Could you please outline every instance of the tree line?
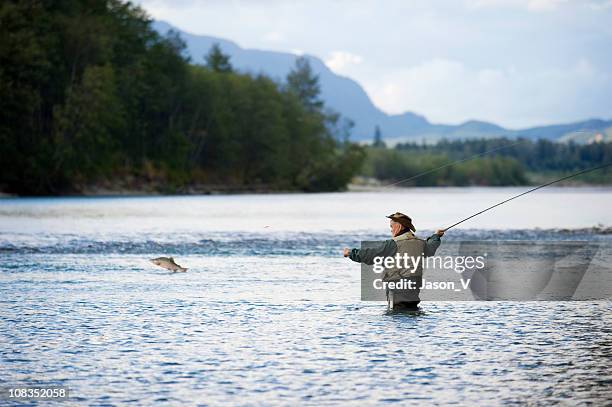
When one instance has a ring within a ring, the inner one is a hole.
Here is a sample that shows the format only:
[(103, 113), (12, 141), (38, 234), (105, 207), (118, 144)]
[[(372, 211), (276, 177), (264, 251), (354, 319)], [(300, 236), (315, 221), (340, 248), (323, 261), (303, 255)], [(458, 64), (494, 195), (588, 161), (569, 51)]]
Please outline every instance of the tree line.
[[(452, 185), (460, 186), (471, 185), (521, 185), (544, 181), (584, 169), (612, 162), (612, 143), (593, 143), (589, 144), (559, 143), (548, 140), (513, 139), (503, 138), (458, 140), (442, 140), (435, 144), (410, 142), (397, 144), (394, 148), (387, 148), (380, 135), (380, 131), (376, 131), (373, 144), (367, 151), (367, 158), (360, 174), (391, 182), (419, 176), (402, 184), (408, 186), (412, 185), (421, 186)], [(587, 183), (612, 184), (612, 172), (609, 168), (581, 176), (578, 180)]]
[(361, 175), (378, 179), (386, 183), (392, 183), (403, 181), (399, 186), (468, 186), (472, 185), (493, 186), (522, 185), (529, 183), (528, 178), (522, 166), (515, 159), (502, 157), (484, 157), (466, 161), (454, 160), (446, 154), (438, 152), (406, 151), (392, 148), (378, 147), (369, 147), (367, 151), (367, 158), (362, 168)]
[(576, 171), (608, 162), (612, 162), (612, 143), (598, 142), (586, 144), (578, 144), (574, 142), (562, 143), (544, 139), (533, 140), (522, 138), (515, 139), (501, 138), (491, 139), (449, 140), (442, 140), (434, 145), (412, 143), (396, 144), (396, 150), (425, 153), (442, 153), (453, 159), (459, 159), (485, 153), (489, 157), (503, 157), (515, 159), (528, 171)]
[(162, 37), (151, 28), (151, 21), (141, 8), (119, 0), (67, 0), (59, 2), (29, 2), (6, 0), (0, 6), (0, 110), (4, 118), (0, 123), (0, 154), (3, 165), (0, 181), (1, 190), (21, 194), (54, 194), (78, 191), (84, 186), (107, 180), (133, 178), (146, 182), (158, 182), (167, 191), (174, 191), (191, 184), (215, 184), (242, 187), (261, 186), (273, 190), (325, 191), (342, 189), (359, 169), (364, 157), (363, 148), (349, 142), (351, 123), (325, 107), (319, 96), (319, 82), (305, 58), (299, 59), (283, 84), (262, 75), (254, 76), (234, 71), (229, 57), (216, 46), (211, 49), (204, 65), (192, 64), (185, 51), (185, 44), (175, 32)]

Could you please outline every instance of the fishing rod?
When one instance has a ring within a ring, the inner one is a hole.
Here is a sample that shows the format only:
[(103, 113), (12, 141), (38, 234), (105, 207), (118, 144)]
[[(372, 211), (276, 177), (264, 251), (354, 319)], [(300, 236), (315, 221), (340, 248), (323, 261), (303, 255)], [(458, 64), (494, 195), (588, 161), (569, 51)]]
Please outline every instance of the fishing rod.
[(507, 199), (478, 212), (443, 229), (444, 232), (466, 221), (492, 209), (503, 204), (527, 194), (555, 183), (559, 182), (590, 172), (611, 166), (612, 166), (612, 162), (587, 169), (578, 172), (564, 177), (541, 185)]
[(523, 140), (507, 145), (495, 148), (473, 155), (469, 157), (450, 162), (429, 170), (420, 173), (405, 179), (400, 180), (390, 184), (383, 185), (382, 188), (386, 188), (400, 184), (423, 176), (428, 174), (453, 165), (472, 160), (487, 154), (524, 143), (531, 140)]

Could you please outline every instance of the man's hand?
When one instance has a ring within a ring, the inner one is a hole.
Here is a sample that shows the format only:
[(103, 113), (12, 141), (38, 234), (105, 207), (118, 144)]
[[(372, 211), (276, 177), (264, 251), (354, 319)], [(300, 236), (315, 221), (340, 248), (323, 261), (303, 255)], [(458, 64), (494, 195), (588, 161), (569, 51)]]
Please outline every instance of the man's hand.
[(444, 234), (446, 232), (442, 229), (440, 229), (436, 231), (436, 234), (440, 237), (442, 237)]
[(343, 251), (343, 255), (344, 257), (348, 257), (350, 253), (350, 249), (348, 248), (344, 248)]

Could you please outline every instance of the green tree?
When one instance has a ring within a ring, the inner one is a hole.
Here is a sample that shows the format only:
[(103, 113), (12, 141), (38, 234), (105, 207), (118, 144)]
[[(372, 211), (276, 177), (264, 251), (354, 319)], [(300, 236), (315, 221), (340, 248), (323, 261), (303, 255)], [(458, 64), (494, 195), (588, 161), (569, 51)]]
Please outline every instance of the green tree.
[(287, 87), (289, 91), (296, 95), (306, 108), (311, 111), (319, 111), (323, 106), (323, 102), (320, 98), (320, 92), (319, 77), (314, 73), (308, 60), (304, 57), (298, 57), (296, 60), (295, 65), (287, 75)]
[(231, 57), (223, 53), (218, 43), (213, 44), (208, 53), (205, 57), (206, 65), (207, 67), (215, 72), (222, 73), (228, 73), (233, 71), (230, 61)]
[(373, 146), (373, 147), (382, 148), (386, 148), (386, 144), (384, 142), (382, 138), (382, 134), (379, 126), (377, 124), (375, 127)]

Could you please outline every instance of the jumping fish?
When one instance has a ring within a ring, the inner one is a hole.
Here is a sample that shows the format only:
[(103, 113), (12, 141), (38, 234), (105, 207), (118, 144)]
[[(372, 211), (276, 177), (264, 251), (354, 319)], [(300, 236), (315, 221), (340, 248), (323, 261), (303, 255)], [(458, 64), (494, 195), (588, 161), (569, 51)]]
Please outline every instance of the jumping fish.
[(188, 268), (184, 268), (179, 265), (175, 263), (174, 259), (171, 257), (160, 257), (149, 260), (156, 265), (169, 270), (173, 272), (186, 272)]

